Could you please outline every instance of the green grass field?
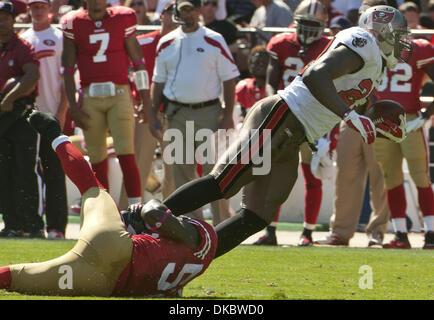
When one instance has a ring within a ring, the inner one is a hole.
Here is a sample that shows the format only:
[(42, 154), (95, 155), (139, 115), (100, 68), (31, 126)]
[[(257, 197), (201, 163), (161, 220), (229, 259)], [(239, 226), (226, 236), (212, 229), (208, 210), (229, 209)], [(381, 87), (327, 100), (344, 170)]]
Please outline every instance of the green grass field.
[[(394, 250), (322, 247), (303, 248), (293, 247), (265, 247), (241, 246), (215, 260), (204, 274), (188, 284), (184, 289), (183, 297), (187, 299), (225, 299), (260, 300), (325, 299), (409, 299), (434, 300), (434, 252), (427, 250)], [(74, 246), (75, 241), (14, 240), (0, 240), (0, 266), (17, 263), (42, 261), (60, 256)], [(372, 289), (360, 289), (358, 280), (364, 275), (358, 272), (363, 264), (372, 267)], [(64, 297), (27, 296), (0, 290), (0, 299), (72, 299)], [(81, 299), (95, 299), (95, 297), (77, 297)]]

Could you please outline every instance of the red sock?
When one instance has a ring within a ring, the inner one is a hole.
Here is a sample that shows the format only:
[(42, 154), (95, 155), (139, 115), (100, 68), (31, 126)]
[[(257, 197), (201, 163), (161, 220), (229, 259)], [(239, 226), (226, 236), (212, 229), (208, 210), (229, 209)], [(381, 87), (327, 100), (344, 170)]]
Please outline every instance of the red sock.
[(305, 181), (306, 190), (305, 197), (305, 215), (304, 220), (306, 223), (315, 225), (318, 217), (321, 205), (322, 197), (322, 180), (318, 179), (312, 174), (310, 164), (302, 163), (302, 170), (304, 175)]
[(417, 187), (418, 193), (418, 203), (424, 217), (425, 216), (434, 215), (434, 197), (433, 192), (431, 186), (424, 188)]
[(0, 289), (5, 289), (10, 287), (11, 281), (10, 267), (8, 266), (3, 266), (5, 267), (0, 267)]
[(88, 163), (84, 158), (82, 154), (72, 143), (68, 142), (64, 142), (57, 146), (56, 152), (61, 162), (64, 172), (77, 187), (82, 195), (90, 188), (93, 187), (102, 187), (102, 186), (97, 179), (94, 174)]
[(405, 218), (406, 216), (406, 206), (407, 206), (404, 186), (402, 184), (392, 189), (386, 191), (387, 200), (391, 215), (391, 218)]
[(275, 219), (272, 221), (277, 223), (279, 220), (280, 213), (281, 209), (281, 206), (279, 206), (277, 212)]
[(107, 158), (102, 161), (101, 162), (92, 164), (92, 168), (95, 173), (96, 178), (98, 179), (105, 189), (109, 192), (108, 170), (108, 160)]
[(119, 155), (118, 157), (120, 166), (123, 174), (124, 180), (125, 188), (128, 198), (136, 198), (142, 196), (141, 185), (140, 177), (138, 168), (136, 163), (134, 154), (129, 154), (127, 155)]

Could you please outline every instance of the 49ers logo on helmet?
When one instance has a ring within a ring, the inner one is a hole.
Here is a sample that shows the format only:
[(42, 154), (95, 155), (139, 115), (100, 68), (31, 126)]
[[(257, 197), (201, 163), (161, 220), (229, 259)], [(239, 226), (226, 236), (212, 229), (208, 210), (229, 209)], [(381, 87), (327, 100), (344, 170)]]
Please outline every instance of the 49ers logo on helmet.
[(391, 22), (394, 16), (394, 13), (392, 12), (378, 11), (374, 11), (372, 16), (373, 22), (382, 23), (387, 23)]

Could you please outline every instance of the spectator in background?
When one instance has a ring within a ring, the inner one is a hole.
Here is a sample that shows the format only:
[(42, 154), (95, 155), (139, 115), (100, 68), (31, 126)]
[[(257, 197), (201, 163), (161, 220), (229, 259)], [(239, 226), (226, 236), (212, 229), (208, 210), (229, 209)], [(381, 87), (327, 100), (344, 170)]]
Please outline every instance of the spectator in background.
[(334, 36), (339, 32), (342, 30), (349, 28), (353, 26), (352, 22), (344, 16), (337, 16), (331, 20), (329, 28), (330, 28), (330, 36)]
[(327, 11), (328, 20), (326, 26), (329, 27), (331, 20), (337, 16), (341, 16), (344, 15), (344, 14), (335, 8), (332, 4), (334, 0), (320, 0), (321, 3), (326, 7)]
[(238, 38), (238, 29), (235, 24), (231, 22), (226, 19), (218, 20), (216, 16), (219, 6), (219, 0), (202, 0), (201, 14), (206, 27), (219, 33), (223, 36), (232, 53), (236, 53), (237, 49), (237, 44), (236, 42)]
[[(408, 22), (408, 25), (410, 29), (415, 29), (419, 30), (422, 29), (426, 29), (425, 27), (421, 26), (420, 21), (420, 10), (418, 6), (418, 5), (413, 2), (409, 1), (410, 2), (405, 2), (401, 5), (399, 7), (400, 12), (405, 16)], [(414, 39), (421, 38), (429, 40), (431, 39), (431, 36), (413, 34), (412, 37)]]
[[(38, 83), (38, 95), (36, 98), (36, 107), (42, 111), (54, 114), (59, 121), (63, 129), (65, 122), (65, 117), (68, 105), (61, 72), (61, 58), (63, 46), (62, 31), (51, 26), (49, 20), (50, 4), (49, 0), (30, 0), (28, 4), (30, 13), (32, 18), (32, 26), (20, 36), (34, 46), (36, 55), (40, 64), (40, 72), (41, 76)], [(42, 175), (45, 186), (45, 208), (47, 235), (48, 239), (64, 239), (68, 216), (65, 175), (58, 158), (48, 141), (41, 137), (39, 148), (39, 155), (42, 166)]]
[[(32, 107), (36, 96), (35, 87), (39, 77), (39, 63), (32, 45), (18, 36), (14, 31), (14, 25), (15, 13), (13, 4), (7, 1), (0, 1), (0, 50), (1, 54), (0, 65), (0, 88), (2, 92), (0, 99), (0, 201), (5, 227), (0, 233), (0, 237), (20, 237), (27, 236), (33, 238), (45, 238), (44, 224), (41, 217), (42, 207), (39, 198), (39, 180), (37, 174), (37, 134), (25, 119), (25, 110)], [(5, 87), (9, 80), (13, 80), (15, 77), (16, 81), (9, 84), (8, 91)]]
[(234, 23), (243, 27), (247, 26), (250, 22), (252, 16), (256, 8), (250, 0), (226, 0), (227, 14), (227, 18)]
[[(255, 28), (260, 29), (264, 27), (289, 27), (293, 20), (293, 14), (291, 10), (283, 1), (279, 0), (250, 0), (255, 5), (256, 9), (250, 21), (250, 26)], [(273, 35), (272, 33), (268, 33), (257, 30), (258, 36), (262, 38), (267, 42)]]
[(145, 25), (150, 24), (150, 20), (147, 14), (147, 9), (146, 5), (145, 0), (126, 0), (124, 5), (131, 8), (135, 11), (138, 25)]
[[(148, 178), (153, 176), (152, 165), (158, 142), (163, 150), (167, 142), (162, 140), (158, 140), (151, 134), (148, 123), (149, 113), (149, 105), (143, 105), (143, 108), (137, 112), (139, 116), (135, 118), (135, 135), (134, 140), (136, 161), (139, 169), (142, 190), (146, 189)], [(161, 28), (152, 32), (139, 35), (137, 37), (138, 42), (141, 47), (146, 64), (146, 69), (149, 75), (150, 79), (152, 79), (157, 52), (156, 48), (159, 41), (162, 37), (172, 31), (178, 26), (172, 19), (173, 15), (174, 1), (172, 2), (167, 2), (160, 17), (161, 24)], [(174, 184), (173, 180), (172, 167), (168, 165), (163, 160), (164, 176), (162, 184), (162, 194), (163, 198), (167, 197), (170, 193), (174, 191)], [(119, 206), (123, 208), (128, 206), (127, 196), (123, 185), (119, 202)], [(133, 95), (136, 108), (142, 106), (140, 96), (134, 88)], [(168, 127), (166, 121), (162, 120), (164, 128)], [(160, 119), (163, 117), (158, 113)]]
[[(236, 79), (239, 73), (224, 38), (218, 33), (205, 27), (199, 23), (201, 0), (177, 0), (176, 4), (178, 12), (175, 13), (177, 19), (184, 23), (180, 27), (160, 39), (157, 49), (158, 53), (155, 64), (151, 94), (152, 107), (149, 122), (150, 130), (157, 139), (162, 139), (162, 125), (157, 116), (161, 104), (165, 102), (165, 114), (168, 120), (168, 129), (178, 129), (186, 138), (189, 129), (194, 137), (199, 129), (208, 129), (215, 133), (219, 128), (228, 130), (234, 128), (233, 113)], [(185, 139), (187, 143), (182, 145), (182, 163), (173, 163), (173, 169), (175, 188), (196, 178), (196, 159), (195, 155), (198, 144)], [(211, 204), (214, 225), (230, 217), (229, 201), (216, 201)], [(207, 162), (201, 162), (204, 174), (208, 174), (214, 164)], [(188, 121), (194, 121), (194, 128), (187, 129)], [(223, 92), (224, 109), (219, 98)], [(192, 151), (188, 151), (189, 143), (194, 143)], [(201, 217), (201, 211), (195, 211), (195, 217)]]

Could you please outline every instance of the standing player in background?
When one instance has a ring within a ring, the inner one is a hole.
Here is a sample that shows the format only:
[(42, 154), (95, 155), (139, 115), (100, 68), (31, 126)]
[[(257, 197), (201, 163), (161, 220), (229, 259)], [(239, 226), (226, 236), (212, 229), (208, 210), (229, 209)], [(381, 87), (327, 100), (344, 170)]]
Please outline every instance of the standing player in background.
[[(141, 99), (135, 87), (132, 90), (137, 116), (135, 120), (135, 135), (134, 140), (136, 161), (139, 169), (142, 191), (145, 189), (148, 177), (152, 172), (152, 165), (157, 144), (159, 141), (161, 147), (166, 144), (163, 140), (158, 141), (151, 133), (149, 129), (148, 121), (149, 111), (149, 104), (145, 104), (141, 103)], [(137, 39), (142, 51), (145, 61), (145, 67), (151, 80), (155, 63), (157, 44), (162, 37), (173, 30), (178, 26), (173, 20), (173, 15), (174, 1), (168, 1), (163, 8), (160, 18), (161, 24), (161, 29), (147, 33), (138, 35)], [(164, 176), (162, 186), (162, 194), (163, 198), (167, 197), (170, 193), (174, 191), (174, 186), (172, 168), (163, 161), (164, 171)], [(127, 206), (127, 195), (123, 186), (119, 202), (119, 206), (123, 208)], [(162, 120), (163, 127), (168, 125)]]
[[(68, 105), (61, 72), (61, 58), (63, 46), (62, 32), (58, 29), (51, 26), (49, 16), (51, 4), (49, 0), (30, 0), (28, 3), (30, 14), (32, 18), (32, 27), (20, 36), (34, 46), (36, 55), (40, 63), (40, 78), (38, 84), (38, 95), (36, 98), (36, 106), (39, 110), (54, 114), (63, 128), (65, 121), (65, 117)], [(42, 136), (39, 146), (39, 155), (43, 169), (42, 174), (43, 180), (45, 184), (45, 210), (47, 234), (47, 239), (64, 239), (66, 229), (68, 214), (65, 176), (60, 161), (48, 142)]]
[(424, 217), (425, 244), (423, 249), (434, 249), (434, 197), (429, 174), (429, 151), (426, 137), (422, 126), (434, 113), (434, 103), (430, 104), (425, 112), (421, 112), (420, 92), (426, 75), (434, 80), (434, 45), (423, 39), (412, 40), (413, 48), (413, 53), (408, 63), (398, 62), (394, 68), (388, 70), (377, 90), (378, 99), (387, 99), (399, 101), (406, 111), (408, 137), (400, 144), (393, 143), (385, 139), (377, 139), (374, 145), (376, 157), (383, 171), (388, 204), (392, 219), (392, 223), (395, 233), (395, 237), (389, 244), (384, 244), (382, 248), (397, 248), (406, 249), (411, 248), (407, 235), (406, 214), (407, 202), (403, 183), (402, 160), (406, 158), (410, 175), (417, 188), (418, 200), (419, 207)]
[[(140, 201), (142, 196), (140, 178), (134, 154), (134, 113), (131, 98), (128, 75), (129, 58), (132, 62), (135, 69), (134, 77), (136, 86), (140, 94), (143, 105), (149, 104), (149, 78), (145, 68), (145, 64), (141, 50), (136, 38), (136, 18), (134, 10), (120, 6), (106, 8), (106, 0), (86, 0), (87, 9), (71, 12), (62, 18), (62, 26), (64, 34), (64, 48), (62, 58), (62, 64), (65, 70), (64, 75), (65, 87), (70, 107), (72, 119), (78, 127), (82, 128), (87, 147), (89, 158), (98, 179), (108, 191), (109, 187), (106, 137), (109, 130), (113, 138), (115, 149), (123, 175), (129, 203), (135, 203)], [(80, 74), (80, 88), (81, 102), (77, 102), (75, 81), (73, 76), (76, 63)]]
[[(328, 37), (322, 35), (327, 21), (327, 12), (325, 7), (319, 1), (313, 0), (307, 0), (300, 3), (295, 12), (294, 16), (296, 31), (295, 33), (286, 33), (278, 34), (272, 37), (267, 45), (267, 49), (270, 53), (271, 57), (267, 71), (267, 77), (266, 88), (268, 96), (276, 94), (278, 89), (284, 87), (288, 86), (297, 75), (307, 64), (318, 57), (330, 41)], [(312, 151), (306, 141), (300, 147), (301, 164), (306, 186), (305, 201), (304, 227), (299, 244), (301, 246), (307, 246), (312, 245), (312, 232), (315, 228), (316, 221), (319, 213), (322, 197), (322, 182), (312, 174), (311, 167)], [(276, 218), (267, 228), (267, 233), (255, 243), (259, 245), (276, 245), (276, 227), (279, 217), (278, 213)]]

